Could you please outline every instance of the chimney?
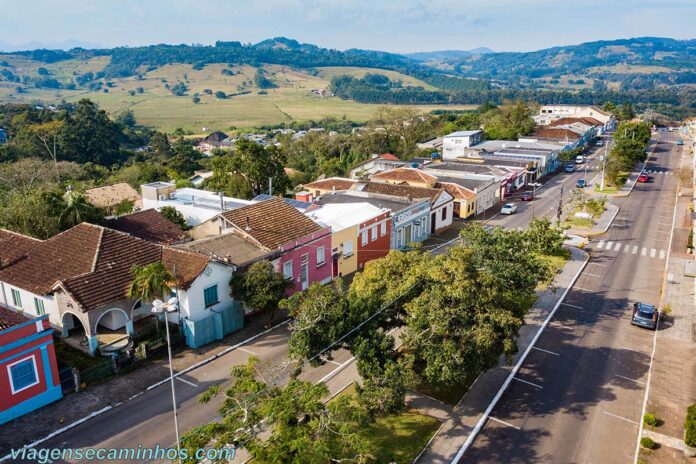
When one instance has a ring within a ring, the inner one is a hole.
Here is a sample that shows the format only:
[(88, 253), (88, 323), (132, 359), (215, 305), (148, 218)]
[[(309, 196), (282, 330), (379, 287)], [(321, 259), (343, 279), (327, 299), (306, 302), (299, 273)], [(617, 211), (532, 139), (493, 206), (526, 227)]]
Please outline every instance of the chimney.
[(246, 222), (245, 231), (249, 232), (250, 231), (252, 230), (250, 224), (249, 218), (250, 217), (246, 216)]

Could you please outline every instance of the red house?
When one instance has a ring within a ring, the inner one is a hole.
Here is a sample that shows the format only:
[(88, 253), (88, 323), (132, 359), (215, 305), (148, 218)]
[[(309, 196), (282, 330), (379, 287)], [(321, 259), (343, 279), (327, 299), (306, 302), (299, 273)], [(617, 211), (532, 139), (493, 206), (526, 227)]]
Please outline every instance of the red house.
[(386, 256), (390, 250), (391, 223), (390, 216), (390, 211), (386, 211), (376, 217), (360, 224), (358, 228), (358, 251), (357, 255), (358, 263), (358, 269), (362, 270), (366, 262)]
[(53, 342), (52, 331), (46, 315), (31, 319), (19, 313), (0, 306), (0, 424), (7, 422), (61, 398), (62, 394)]

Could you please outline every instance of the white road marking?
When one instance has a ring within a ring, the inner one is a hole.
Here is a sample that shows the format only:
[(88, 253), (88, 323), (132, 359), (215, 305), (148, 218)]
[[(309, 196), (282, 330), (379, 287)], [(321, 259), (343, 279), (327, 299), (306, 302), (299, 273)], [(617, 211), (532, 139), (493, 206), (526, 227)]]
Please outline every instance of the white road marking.
[(237, 348), (241, 351), (245, 352), (254, 356), (258, 356), (257, 354), (253, 352), (242, 347)]
[(181, 377), (176, 377), (176, 379), (181, 381), (195, 388), (197, 388), (197, 385)]
[(656, 252), (657, 250), (653, 248), (652, 248), (650, 253), (650, 257), (653, 258), (656, 256)]
[(563, 302), (561, 305), (566, 306), (572, 307), (578, 309), (584, 310), (584, 308), (580, 306), (575, 305)]
[(621, 420), (637, 425), (639, 425), (639, 423), (633, 420), (616, 415), (611, 413), (607, 411), (603, 411), (604, 414), (608, 415)]
[(647, 249), (644, 247), (643, 247), (641, 252), (641, 256), (646, 256), (647, 252)]
[(559, 354), (551, 351), (536, 347), (532, 347), (533, 349), (553, 355), (557, 356), (561, 356)]
[(621, 243), (617, 242), (615, 247), (614, 250), (615, 251), (620, 251), (621, 247)]
[(635, 255), (637, 252), (639, 248), (636, 244), (633, 248), (632, 253), (633, 254)]
[(517, 377), (513, 377), (513, 379), (526, 384), (530, 385), (539, 389), (543, 389), (544, 388), (540, 385), (521, 379)]
[(602, 240), (598, 243), (597, 247), (598, 249), (602, 249), (605, 243), (605, 242), (606, 241)]
[(661, 249), (659, 253), (659, 257), (660, 259), (664, 259), (665, 257), (665, 250)]
[(623, 252), (626, 253), (629, 251), (630, 247), (630, 245), (625, 245), (624, 248)]
[(514, 425), (496, 418), (492, 416), (489, 416), (489, 419), (502, 424), (513, 428), (517, 430), (521, 430), (520, 427), (518, 427)]
[(611, 249), (613, 245), (613, 242), (609, 241), (608, 243), (607, 241), (606, 248), (604, 249), (608, 250), (612, 250)]
[(639, 384), (645, 385), (645, 382), (635, 379), (624, 376), (617, 374), (614, 375), (616, 376), (623, 379), (635, 382)]
[(328, 362), (335, 365), (340, 366), (341, 364), (334, 360), (329, 360)]
[(586, 272), (582, 274), (585, 275), (596, 277), (603, 277), (600, 275), (587, 272)]

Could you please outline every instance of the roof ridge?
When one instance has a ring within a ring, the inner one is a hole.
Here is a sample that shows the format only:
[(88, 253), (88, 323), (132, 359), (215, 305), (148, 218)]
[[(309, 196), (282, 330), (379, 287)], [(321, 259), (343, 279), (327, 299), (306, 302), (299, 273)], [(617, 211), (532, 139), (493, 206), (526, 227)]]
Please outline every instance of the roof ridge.
[(0, 232), (4, 232), (20, 237), (30, 239), (34, 241), (41, 242), (45, 242), (46, 240), (33, 237), (29, 235), (23, 234), (18, 232), (3, 228), (0, 228)]
[(100, 234), (98, 240), (96, 251), (94, 255), (91, 270), (91, 272), (95, 272), (98, 259), (101, 253), (102, 240), (104, 235), (104, 229), (102, 226), (100, 229)]

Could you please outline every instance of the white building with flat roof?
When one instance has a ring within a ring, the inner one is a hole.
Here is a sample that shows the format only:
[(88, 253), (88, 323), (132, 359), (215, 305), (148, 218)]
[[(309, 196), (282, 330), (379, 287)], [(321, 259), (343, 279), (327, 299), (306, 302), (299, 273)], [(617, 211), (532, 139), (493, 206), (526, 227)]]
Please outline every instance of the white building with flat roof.
[(481, 142), (483, 134), (483, 130), (471, 130), (467, 131), (459, 131), (448, 134), (442, 138), (442, 153), (443, 159), (455, 159), (465, 154), (465, 149)]
[(183, 215), (189, 225), (196, 226), (223, 212), (243, 207), (255, 203), (253, 201), (224, 196), (220, 193), (192, 188), (185, 188), (177, 189), (174, 183), (168, 182), (155, 182), (141, 185), (141, 190), (143, 205), (143, 209), (153, 208), (159, 210), (163, 207), (168, 206), (173, 207)]

